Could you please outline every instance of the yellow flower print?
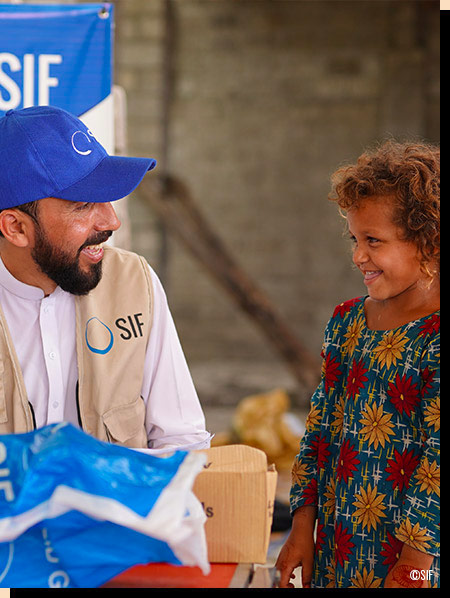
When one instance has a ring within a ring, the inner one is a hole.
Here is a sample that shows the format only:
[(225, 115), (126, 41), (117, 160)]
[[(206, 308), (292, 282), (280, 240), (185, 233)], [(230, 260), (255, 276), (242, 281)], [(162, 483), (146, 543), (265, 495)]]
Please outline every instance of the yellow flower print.
[(363, 487), (357, 496), (357, 500), (352, 503), (357, 508), (354, 513), (357, 523), (360, 524), (369, 531), (371, 528), (375, 529), (380, 522), (380, 518), (386, 516), (383, 512), (386, 508), (383, 504), (383, 500), (386, 495), (384, 494), (378, 493), (376, 485), (372, 490), (370, 483), (369, 483), (366, 491)]
[(336, 499), (336, 483), (335, 479), (331, 479), (327, 485), (325, 490), (324, 495), (327, 500), (324, 504), (324, 509), (329, 509), (329, 513), (334, 513), (335, 509)]
[(415, 475), (421, 485), (420, 487), (420, 491), (426, 490), (427, 494), (428, 495), (434, 492), (440, 497), (440, 468), (435, 460), (430, 464), (427, 457), (425, 457), (418, 469)]
[(347, 351), (351, 356), (358, 342), (363, 326), (362, 320), (356, 320), (348, 326), (346, 333), (345, 332), (344, 336), (347, 340), (342, 344), (342, 349)]
[(377, 449), (380, 443), (384, 449), (386, 441), (390, 442), (389, 435), (395, 435), (393, 430), (394, 426), (390, 421), (393, 414), (385, 413), (384, 414), (382, 405), (372, 407), (368, 405), (363, 413), (363, 417), (359, 421), (363, 424), (363, 428), (361, 430), (364, 440), (369, 442), (369, 446), (373, 444), (375, 449)]
[(344, 418), (345, 402), (345, 398), (341, 398), (335, 409), (332, 414), (336, 418), (331, 422), (331, 426), (336, 429), (336, 432), (339, 433), (342, 431)]
[(399, 525), (396, 535), (398, 539), (413, 548), (423, 552), (430, 548), (430, 546), (427, 541), (432, 539), (427, 535), (426, 530), (421, 530), (418, 522), (413, 526), (409, 518), (405, 518), (407, 519)]
[(306, 419), (306, 430), (309, 431), (320, 425), (320, 413), (321, 413), (320, 409), (319, 409), (313, 405), (310, 410)]
[(334, 559), (326, 568), (327, 573), (325, 575), (325, 579), (329, 580), (327, 584), (326, 583), (326, 588), (334, 588), (335, 586), (335, 576), (336, 578), (335, 564)]
[(437, 399), (428, 405), (424, 412), (424, 420), (429, 427), (434, 427), (434, 431), (437, 432), (440, 428), (440, 398), (438, 397)]
[(397, 330), (385, 335), (374, 350), (375, 355), (381, 366), (385, 366), (389, 368), (393, 363), (394, 367), (401, 356), (405, 345), (409, 339), (405, 338), (406, 334), (406, 331)]
[(291, 473), (292, 483), (293, 484), (301, 485), (304, 480), (308, 477), (308, 467), (305, 463), (300, 462), (296, 459), (294, 462)]
[(373, 569), (368, 572), (364, 566), (362, 574), (357, 570), (355, 577), (350, 580), (352, 585), (349, 587), (364, 588), (378, 588), (384, 579), (378, 577), (374, 578), (374, 571)]

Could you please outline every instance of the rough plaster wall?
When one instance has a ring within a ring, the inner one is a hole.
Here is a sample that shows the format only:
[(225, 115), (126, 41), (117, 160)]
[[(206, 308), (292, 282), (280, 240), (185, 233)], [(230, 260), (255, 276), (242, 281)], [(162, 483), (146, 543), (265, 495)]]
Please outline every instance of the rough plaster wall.
[[(366, 292), (359, 275), (351, 268), (349, 248), (342, 237), (343, 222), (327, 199), (330, 175), (343, 161), (354, 160), (365, 146), (388, 136), (438, 138), (439, 65), (438, 4), (434, 2), (361, 1), (177, 0), (171, 2), (174, 40), (174, 83), (169, 110), (167, 169), (188, 185), (201, 209), (242, 266), (267, 293), (300, 338), (316, 355), (320, 350), (324, 325), (335, 303)], [(169, 239), (168, 269), (163, 271), (159, 258), (160, 237), (156, 220), (137, 195), (131, 209), (135, 249), (145, 254), (158, 270), (160, 265), (182, 342), (203, 401), (239, 400), (243, 393), (282, 383), (296, 393), (295, 384), (259, 330), (237, 308), (179, 243)], [(128, 92), (130, 152), (164, 158), (162, 123), (163, 115), (164, 1), (117, 1), (116, 79)]]
[[(317, 355), (321, 348), (323, 328), (336, 302), (366, 292), (359, 275), (351, 268), (349, 248), (343, 238), (343, 222), (327, 199), (330, 174), (343, 162), (356, 159), (364, 147), (390, 135), (401, 138), (417, 136), (439, 141), (439, 2), (433, 0), (170, 0), (116, 0), (115, 83), (123, 86), (127, 94), (129, 154), (156, 156), (160, 166), (185, 181), (203, 212), (245, 270), (264, 289), (302, 341)], [(157, 218), (136, 192), (130, 202), (133, 248), (147, 257), (164, 281), (181, 340), (203, 403), (234, 403), (248, 393), (284, 385), (299, 404), (309, 400), (258, 330), (179, 243), (161, 233)], [(165, 70), (166, 6), (171, 8), (174, 41), (173, 56), (173, 87), (167, 104)], [(163, 241), (168, 241), (167, 264), (161, 259)]]

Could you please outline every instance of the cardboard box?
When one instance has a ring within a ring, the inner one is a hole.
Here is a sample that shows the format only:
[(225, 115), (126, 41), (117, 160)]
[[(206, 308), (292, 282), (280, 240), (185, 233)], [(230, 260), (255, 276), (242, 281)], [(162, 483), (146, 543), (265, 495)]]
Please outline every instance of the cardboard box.
[(203, 450), (208, 459), (204, 469), (197, 477), (193, 488), (194, 492), (202, 504), (207, 518), (205, 529), (208, 548), (208, 557), (210, 562), (235, 563), (265, 563), (270, 537), (277, 478), (277, 473), (273, 465), (268, 467), (266, 454), (261, 450), (244, 445), (228, 445)]

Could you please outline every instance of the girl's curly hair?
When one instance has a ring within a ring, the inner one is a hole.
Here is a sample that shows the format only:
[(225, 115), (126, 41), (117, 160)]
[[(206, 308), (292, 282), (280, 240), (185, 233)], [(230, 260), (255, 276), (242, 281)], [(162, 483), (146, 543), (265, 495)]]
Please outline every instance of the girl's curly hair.
[(419, 249), (422, 268), (430, 276), (429, 264), (434, 261), (439, 265), (440, 261), (440, 150), (438, 146), (426, 143), (406, 142), (402, 143), (390, 140), (363, 153), (354, 164), (341, 167), (331, 176), (332, 188), (328, 199), (336, 202), (343, 211), (358, 207), (363, 200), (375, 196), (389, 196), (395, 199), (394, 223), (402, 229), (405, 240), (414, 242)]

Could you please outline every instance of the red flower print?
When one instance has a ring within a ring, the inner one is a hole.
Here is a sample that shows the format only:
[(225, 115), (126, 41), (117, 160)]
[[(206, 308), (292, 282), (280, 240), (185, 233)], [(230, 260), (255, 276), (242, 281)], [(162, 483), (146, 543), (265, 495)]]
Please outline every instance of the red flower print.
[(364, 383), (368, 381), (368, 377), (365, 375), (368, 369), (364, 367), (364, 363), (362, 360), (358, 362), (354, 360), (348, 376), (347, 383), (347, 394), (349, 398), (354, 398), (364, 386)]
[(434, 377), (436, 372), (434, 370), (430, 370), (428, 366), (426, 366), (422, 373), (423, 385), (422, 389), (424, 394), (432, 388)]
[(305, 499), (304, 505), (311, 505), (315, 506), (318, 504), (317, 491), (317, 481), (314, 477), (308, 484), (302, 493)]
[(388, 565), (388, 572), (394, 566), (399, 558), (401, 551), (403, 547), (403, 543), (395, 537), (391, 535), (388, 530), (387, 535), (387, 541), (382, 543), (382, 549), (379, 554), (384, 557), (383, 565)]
[(349, 477), (354, 477), (350, 474), (357, 470), (357, 464), (361, 463), (355, 456), (358, 455), (358, 451), (354, 449), (354, 445), (350, 446), (350, 442), (347, 438), (343, 443), (341, 448), (338, 462), (336, 472), (336, 476), (338, 480), (343, 479), (345, 483), (349, 483), (348, 482)]
[(326, 535), (324, 531), (324, 527), (323, 523), (319, 522), (317, 523), (316, 534), (316, 538), (315, 551), (316, 553), (322, 550), (323, 545), (326, 537)]
[(388, 394), (392, 403), (400, 414), (406, 413), (409, 418), (412, 412), (420, 401), (419, 391), (416, 384), (412, 384), (412, 375), (406, 380), (406, 375), (401, 378), (397, 373), (395, 382), (389, 384)]
[(440, 327), (440, 315), (435, 314), (426, 319), (424, 323), (419, 329), (419, 334), (423, 336), (430, 335), (439, 331)]
[(418, 465), (419, 459), (411, 448), (410, 452), (406, 450), (402, 453), (400, 453), (394, 448), (394, 455), (392, 459), (388, 459), (387, 463), (386, 472), (390, 474), (386, 479), (393, 482), (393, 489), (397, 488), (401, 491), (408, 488), (410, 479), (413, 472)]
[(325, 360), (325, 392), (328, 393), (331, 387), (333, 389), (336, 382), (341, 374), (341, 370), (339, 368), (339, 363), (337, 358), (333, 358), (327, 353)]
[(342, 303), (337, 306), (336, 307), (333, 314), (333, 317), (336, 317), (338, 314), (342, 319), (346, 313), (351, 310), (352, 307), (358, 302), (360, 298), (355, 298), (350, 300), (349, 300)]
[(335, 527), (335, 552), (336, 564), (343, 566), (345, 560), (347, 560), (352, 551), (351, 549), (355, 546), (353, 542), (351, 542), (352, 534), (348, 533), (348, 528), (342, 529), (342, 521)]
[(323, 436), (319, 436), (318, 433), (311, 442), (312, 450), (310, 454), (315, 456), (319, 468), (324, 468), (327, 462), (328, 457), (330, 454), (329, 448), (330, 444), (324, 440)]

